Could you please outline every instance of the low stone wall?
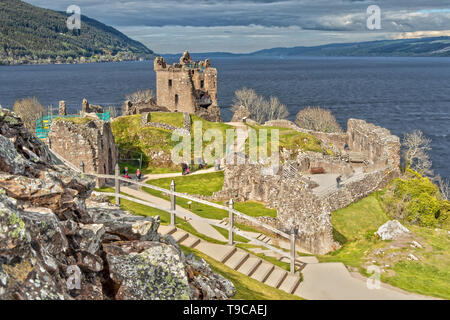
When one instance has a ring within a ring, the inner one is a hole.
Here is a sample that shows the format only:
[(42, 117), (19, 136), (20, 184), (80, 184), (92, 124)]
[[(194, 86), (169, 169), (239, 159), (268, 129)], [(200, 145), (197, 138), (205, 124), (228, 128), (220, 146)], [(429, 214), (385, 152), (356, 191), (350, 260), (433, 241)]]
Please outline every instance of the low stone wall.
[(392, 180), (400, 175), (398, 168), (392, 167), (387, 167), (387, 168), (369, 173), (365, 174), (362, 179), (350, 182), (346, 185), (345, 180), (343, 186), (322, 200), (327, 203), (331, 211), (334, 211), (346, 207), (352, 203), (361, 199), (367, 196), (373, 192), (381, 189), (387, 185)]

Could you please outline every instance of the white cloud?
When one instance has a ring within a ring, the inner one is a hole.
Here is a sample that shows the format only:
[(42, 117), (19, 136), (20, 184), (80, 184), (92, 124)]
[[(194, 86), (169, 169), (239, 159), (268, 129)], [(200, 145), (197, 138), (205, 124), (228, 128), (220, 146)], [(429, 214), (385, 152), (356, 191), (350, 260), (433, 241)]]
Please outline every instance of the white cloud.
[(403, 39), (414, 38), (433, 37), (450, 36), (450, 30), (441, 30), (439, 31), (424, 31), (406, 32), (398, 34), (392, 35), (392, 39)]

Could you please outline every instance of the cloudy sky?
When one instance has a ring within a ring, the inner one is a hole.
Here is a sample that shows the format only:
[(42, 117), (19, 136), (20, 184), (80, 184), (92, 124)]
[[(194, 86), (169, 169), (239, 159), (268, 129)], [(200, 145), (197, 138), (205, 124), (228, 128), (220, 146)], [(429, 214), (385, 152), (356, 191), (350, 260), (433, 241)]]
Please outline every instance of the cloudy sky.
[[(203, 52), (220, 51), (244, 53), (266, 48), (279, 47), (310, 46), (330, 43), (363, 41), (445, 35), (450, 36), (450, 0), (382, 0), (376, 1), (354, 0), (173, 0), (26, 0), (26, 2), (42, 7), (63, 11), (71, 4), (79, 5), (83, 14), (114, 27), (131, 37), (142, 42), (157, 53), (178, 53), (187, 49), (193, 52)], [(367, 8), (371, 5), (378, 5), (381, 11), (381, 30), (371, 30), (367, 29)]]

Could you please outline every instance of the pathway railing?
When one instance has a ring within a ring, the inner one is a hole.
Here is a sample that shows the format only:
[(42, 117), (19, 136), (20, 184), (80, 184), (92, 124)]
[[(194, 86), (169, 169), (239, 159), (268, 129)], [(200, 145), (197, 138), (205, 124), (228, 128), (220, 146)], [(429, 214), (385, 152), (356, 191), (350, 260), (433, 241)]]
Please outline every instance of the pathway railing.
[[(91, 176), (102, 179), (109, 179), (114, 180), (114, 193), (102, 192), (94, 192), (109, 197), (114, 197), (117, 205), (120, 205), (120, 200), (123, 199), (154, 208), (170, 213), (170, 225), (175, 226), (176, 220), (176, 197), (182, 198), (229, 212), (228, 241), (228, 245), (234, 245), (234, 233), (253, 241), (258, 244), (269, 249), (274, 252), (278, 253), (282, 257), (288, 257), (290, 260), (290, 273), (295, 274), (295, 232), (293, 231), (289, 234), (275, 228), (243, 213), (234, 209), (234, 204), (231, 198), (228, 206), (226, 206), (200, 199), (184, 193), (176, 192), (176, 187), (173, 179), (170, 190), (144, 183), (121, 177), (118, 164), (115, 165), (115, 175), (84, 173), (84, 166), (81, 166), (81, 170), (72, 165), (70, 167), (76, 171)], [(245, 219), (274, 233), (286, 239), (290, 242), (290, 252), (288, 253), (250, 236), (238, 230), (234, 226), (234, 220), (235, 216)], [(169, 195), (171, 205), (169, 209), (150, 202), (121, 194), (120, 191), (121, 182), (151, 189), (162, 192)], [(208, 223), (210, 225), (222, 228), (224, 227), (218, 223), (213, 222), (209, 219), (199, 217), (191, 219)], [(67, 160), (63, 159), (60, 155), (55, 154), (60, 160), (67, 164)]]

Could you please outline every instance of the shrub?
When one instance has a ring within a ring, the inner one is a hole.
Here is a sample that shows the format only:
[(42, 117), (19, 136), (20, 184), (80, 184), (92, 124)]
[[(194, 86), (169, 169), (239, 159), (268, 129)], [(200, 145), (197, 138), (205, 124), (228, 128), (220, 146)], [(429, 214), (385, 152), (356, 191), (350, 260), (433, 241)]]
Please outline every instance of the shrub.
[(407, 168), (407, 173), (404, 179), (400, 178), (394, 179), (381, 196), (382, 203), (386, 211), (392, 216), (397, 219), (406, 219), (411, 223), (426, 227), (443, 227), (447, 222), (450, 209), (450, 202), (447, 200), (442, 200), (439, 189), (431, 180)]
[(298, 112), (295, 122), (299, 127), (310, 130), (328, 133), (332, 133), (336, 132), (338, 133), (343, 131), (333, 114), (328, 110), (323, 109), (319, 107), (312, 107), (308, 106), (308, 107)]

